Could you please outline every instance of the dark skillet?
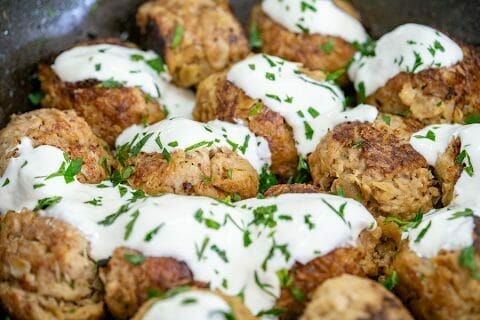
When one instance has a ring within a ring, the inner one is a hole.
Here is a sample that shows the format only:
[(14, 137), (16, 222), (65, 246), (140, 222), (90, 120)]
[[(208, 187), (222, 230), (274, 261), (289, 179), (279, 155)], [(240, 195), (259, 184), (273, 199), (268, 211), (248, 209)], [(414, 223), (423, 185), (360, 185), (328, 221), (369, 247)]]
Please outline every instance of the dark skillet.
[[(143, 0), (0, 0), (0, 128), (8, 122), (10, 114), (23, 112), (34, 108), (28, 101), (27, 96), (34, 86), (34, 75), (37, 63), (51, 57), (60, 51), (73, 45), (77, 42), (102, 37), (115, 37), (136, 42), (137, 36), (135, 25), (135, 10)], [(467, 43), (480, 47), (480, 0), (352, 0), (362, 16), (373, 37), (377, 37), (390, 30), (395, 26), (407, 22), (416, 22), (434, 26)], [(242, 23), (246, 21), (251, 7), (257, 0), (229, 0)], [(0, 309), (0, 320), (4, 318)]]

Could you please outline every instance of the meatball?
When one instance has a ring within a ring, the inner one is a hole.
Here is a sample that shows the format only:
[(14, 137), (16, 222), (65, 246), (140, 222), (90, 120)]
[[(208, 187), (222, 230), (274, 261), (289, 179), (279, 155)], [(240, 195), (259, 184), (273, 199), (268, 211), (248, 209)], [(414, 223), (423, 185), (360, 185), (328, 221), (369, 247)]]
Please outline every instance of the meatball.
[(113, 146), (116, 138), (124, 129), (132, 125), (144, 122), (153, 123), (162, 120), (166, 115), (157, 100), (151, 98), (139, 88), (133, 87), (105, 87), (99, 86), (100, 81), (92, 79), (72, 83), (62, 81), (50, 66), (42, 64), (39, 67), (39, 76), (45, 96), (42, 101), (42, 106), (48, 108), (56, 108), (61, 110), (72, 109), (85, 119), (97, 135)]
[(395, 216), (401, 218), (410, 219), (419, 211), (426, 212), (432, 208), (439, 196), (439, 191), (435, 185), (435, 181), (426, 161), (421, 155), (414, 150), (408, 142), (397, 137), (391, 132), (379, 128), (374, 124), (354, 122), (338, 125), (322, 139), (314, 152), (309, 156), (308, 161), (314, 183), (318, 185), (325, 190), (332, 192), (343, 192), (346, 196), (358, 199), (373, 213), (378, 216)]
[(410, 118), (417, 119), (424, 124), (447, 123), (463, 123), (468, 117), (480, 113), (480, 59), (471, 47), (463, 46), (464, 60), (451, 67), (425, 70), (416, 74), (403, 72), (390, 79), (385, 85), (366, 98), (366, 103), (376, 106), (380, 111), (390, 113), (403, 114)]
[(23, 211), (18, 213), (10, 212), (0, 218), (0, 304), (16, 319), (101, 319), (104, 315), (102, 292), (102, 287), (97, 275), (96, 263), (88, 257), (89, 244), (78, 230), (58, 220), (40, 216), (33, 212)]
[(326, 281), (316, 289), (311, 301), (308, 305), (301, 319), (304, 320), (313, 320), (320, 319), (325, 320), (334, 319), (357, 320), (375, 319), (394, 320), (413, 320), (412, 316), (408, 312), (396, 296), (374, 281), (346, 274)]
[(171, 153), (168, 158), (162, 153), (141, 153), (127, 160), (126, 165), (132, 167), (134, 171), (127, 181), (133, 188), (140, 189), (149, 194), (170, 193), (189, 195), (196, 195), (209, 196), (221, 200), (227, 197), (239, 197), (243, 199), (255, 197), (258, 191), (259, 181), (258, 174), (248, 161), (227, 148), (203, 148), (190, 151), (177, 150)]
[[(399, 279), (395, 292), (410, 310), (416, 319), (477, 319), (480, 315), (480, 289), (479, 280), (473, 278), (470, 271), (459, 264), (460, 251), (442, 251), (436, 256), (432, 258), (420, 258), (416, 253), (409, 249), (406, 242), (396, 257), (391, 268), (397, 272)], [(475, 218), (474, 242), (473, 246), (474, 250), (473, 263), (480, 266), (480, 220)]]
[(175, 84), (182, 87), (194, 86), (211, 74), (224, 70), (232, 63), (245, 57), (249, 52), (248, 44), (241, 27), (229, 9), (227, 1), (199, 0), (165, 0), (147, 2), (140, 7), (137, 14), (137, 21), (141, 34), (146, 35), (149, 46), (157, 50), (164, 58)]
[(271, 187), (266, 191), (264, 195), (267, 197), (277, 196), (282, 194), (289, 193), (318, 193), (321, 191), (317, 186), (306, 184), (280, 184)]
[(450, 143), (445, 152), (441, 155), (440, 155), (435, 164), (435, 173), (438, 179), (441, 186), (442, 196), (442, 204), (445, 206), (449, 205), (453, 199), (454, 195), (454, 188), (456, 183), (460, 177), (463, 170), (463, 165), (458, 163), (457, 163), (456, 159), (460, 153), (461, 143), (459, 138), (454, 138)]
[(108, 145), (94, 134), (84, 119), (76, 115), (75, 111), (62, 111), (55, 109), (40, 109), (20, 115), (13, 115), (11, 121), (5, 128), (0, 131), (0, 173), (3, 173), (7, 166), (10, 158), (15, 157), (18, 151), (17, 147), (23, 137), (27, 137), (31, 139), (34, 147), (42, 145), (48, 145), (56, 147), (64, 151), (72, 159), (82, 158), (83, 162), (82, 168), (78, 178), (81, 183), (96, 183), (101, 181), (108, 177), (109, 166), (114, 164), (114, 160), (109, 151)]
[(408, 142), (413, 134), (417, 132), (423, 128), (423, 124), (419, 121), (411, 118), (407, 118), (397, 115), (390, 114), (384, 113), (380, 113), (377, 118), (374, 122), (374, 126), (379, 129), (390, 132), (398, 138), (404, 141)]
[[(252, 12), (250, 25), (251, 30), (256, 30), (261, 37), (262, 42), (261, 47), (261, 51), (271, 55), (278, 56), (288, 60), (301, 62), (307, 68), (313, 70), (320, 70), (328, 72), (332, 72), (346, 67), (354, 55), (356, 51), (353, 45), (340, 37), (320, 34), (296, 33), (292, 32), (276, 22), (263, 12), (261, 6), (257, 5)], [(359, 20), (358, 12), (348, 3), (344, 1), (335, 1), (336, 5), (349, 14)], [(346, 83), (348, 79), (345, 75), (341, 82)]]
[(123, 248), (117, 248), (108, 263), (108, 264), (100, 269), (100, 276), (105, 287), (105, 301), (111, 313), (118, 319), (126, 319), (131, 318), (144, 302), (148, 300), (152, 295), (154, 296), (173, 288), (193, 284), (193, 276), (190, 270), (186, 264), (171, 258), (158, 257), (160, 258), (148, 257), (144, 258), (140, 263), (136, 264), (129, 261), (129, 257), (136, 256), (144, 257), (139, 252)]
[[(271, 110), (260, 101), (252, 99), (245, 94), (242, 90), (227, 80), (227, 72), (212, 75), (201, 82), (197, 91), (197, 103), (193, 112), (194, 119), (204, 122), (217, 119), (234, 123), (236, 119), (240, 119), (244, 121), (252, 132), (259, 136), (263, 137), (268, 141), (271, 153), (272, 164), (270, 170), (281, 178), (286, 180), (295, 173), (298, 162), (298, 157), (292, 130), (283, 117), (278, 113)], [(323, 73), (319, 72), (306, 72), (309, 76), (318, 80), (324, 79)]]
[[(214, 294), (225, 301), (230, 307), (233, 315), (233, 319), (242, 320), (254, 320), (258, 318), (255, 318), (238, 297), (233, 297), (224, 295), (218, 291), (214, 292), (209, 292)], [(132, 319), (135, 320), (142, 320), (149, 310), (158, 302), (162, 301), (162, 299), (151, 299), (142, 306)], [(197, 290), (199, 289), (192, 290), (181, 291), (173, 296), (184, 294), (191, 292), (210, 293), (206, 290)], [(172, 298), (170, 297), (165, 299)]]
[(304, 265), (296, 262), (289, 272), (291, 283), (286, 287), (282, 288), (280, 296), (277, 301), (276, 307), (284, 310), (280, 317), (282, 319), (297, 319), (303, 312), (306, 303), (312, 299), (316, 288), (328, 279), (336, 277), (346, 273), (361, 276), (376, 276), (378, 273), (378, 265), (382, 263), (375, 253), (376, 248), (379, 244), (382, 231), (378, 228), (372, 232), (366, 231), (360, 234), (356, 247), (346, 248), (340, 248), (333, 251), (326, 255), (316, 258)]

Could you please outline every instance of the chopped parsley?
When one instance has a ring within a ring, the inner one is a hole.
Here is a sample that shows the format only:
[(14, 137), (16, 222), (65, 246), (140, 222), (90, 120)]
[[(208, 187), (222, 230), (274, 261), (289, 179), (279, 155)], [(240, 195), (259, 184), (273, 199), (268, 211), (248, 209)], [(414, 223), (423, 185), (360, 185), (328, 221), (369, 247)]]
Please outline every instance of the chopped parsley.
[(98, 87), (109, 88), (117, 88), (122, 87), (126, 85), (126, 81), (117, 81), (112, 78), (109, 78), (109, 79), (102, 81), (99, 85), (98, 83)]
[(277, 80), (276, 79), (275, 74), (268, 72), (267, 71), (265, 75), (266, 79), (273, 81)]
[(120, 206), (120, 208), (115, 212), (109, 215), (104, 219), (98, 222), (99, 225), (108, 226), (113, 224), (118, 218), (129, 210), (129, 209), (128, 205), (124, 204), (125, 205)]
[(406, 231), (411, 228), (415, 229), (419, 226), (422, 221), (423, 215), (423, 213), (417, 213), (413, 219), (411, 220), (402, 220), (396, 217), (388, 217), (385, 219), (385, 223), (392, 222), (398, 225), (402, 231)]
[(252, 24), (249, 30), (249, 45), (251, 49), (261, 48), (263, 44), (262, 36), (257, 27), (255, 24)]
[(353, 44), (354, 48), (360, 53), (362, 57), (375, 57), (376, 53), (375, 54), (376, 47), (376, 43), (373, 39), (369, 39), (363, 43), (360, 43), (355, 41)]
[(131, 219), (128, 223), (125, 228), (124, 239), (125, 241), (129, 239), (134, 227), (135, 223), (136, 222), (138, 218), (140, 213), (139, 210), (137, 210), (131, 214)]
[(157, 58), (145, 61), (147, 65), (148, 65), (158, 73), (160, 74), (161, 73), (165, 72), (165, 66), (163, 61), (161, 57), (157, 57)]
[(314, 134), (314, 130), (313, 129), (307, 121), (302, 122), (304, 123), (305, 136), (307, 140), (312, 140)]
[(464, 169), (467, 174), (471, 177), (474, 175), (474, 170), (469, 153), (464, 148), (464, 150), (460, 152), (460, 154), (456, 157), (455, 161), (457, 164), (461, 164), (464, 165)]
[(166, 223), (163, 223), (153, 229), (147, 233), (144, 239), (145, 242), (150, 242), (158, 232), (162, 229), (165, 224)]
[(426, 233), (427, 233), (430, 228), (432, 224), (432, 221), (430, 220), (426, 227), (422, 229), (414, 241), (415, 243), (419, 243), (424, 237)]
[(264, 107), (262, 103), (258, 102), (251, 107), (248, 115), (251, 116), (255, 116), (259, 114), (263, 109)]
[(180, 44), (183, 38), (184, 32), (184, 26), (182, 25), (177, 25), (174, 31), (174, 32), (171, 43), (171, 48), (174, 49)]
[(86, 204), (89, 204), (95, 206), (102, 206), (102, 197), (96, 197), (91, 200), (83, 202)]
[(130, 57), (131, 60), (136, 62), (144, 60), (144, 56), (139, 54), (132, 54)]
[(288, 183), (291, 184), (301, 183), (305, 183), (311, 180), (311, 176), (309, 166), (307, 160), (301, 155), (300, 154), (295, 174), (291, 177), (289, 178)]
[(322, 43), (319, 47), (326, 55), (327, 53), (327, 55), (332, 53), (334, 48), (335, 43), (333, 39), (330, 38), (327, 42)]
[(397, 273), (398, 272), (394, 271), (391, 273), (382, 280), (381, 283), (385, 288), (391, 291), (392, 291), (399, 282), (399, 278)]
[(435, 141), (436, 140), (436, 136), (434, 132), (432, 130), (428, 130), (427, 134), (425, 136), (417, 135), (413, 136), (418, 139), (428, 139), (432, 141)]
[(386, 125), (387, 124), (389, 127), (391, 123), (391, 117), (387, 115), (382, 115), (382, 119)]
[(96, 64), (95, 65), (95, 71), (100, 71), (101, 69), (101, 65), (102, 64), (98, 63)]
[(83, 158), (79, 158), (72, 160), (71, 161), (66, 153), (64, 155), (65, 161), (63, 161), (59, 169), (55, 172), (46, 177), (45, 180), (48, 180), (55, 177), (62, 176), (63, 176), (66, 183), (70, 183), (74, 181), (74, 177), (81, 172), (81, 170), (83, 163)]
[(360, 104), (364, 102), (365, 102), (366, 96), (366, 91), (364, 82), (363, 81), (359, 83), (357, 87), (357, 99)]
[(1, 186), (2, 187), (3, 187), (7, 186), (10, 182), (9, 178), (6, 178)]
[(265, 164), (262, 168), (262, 170), (259, 177), (259, 193), (262, 194), (266, 192), (270, 187), (275, 185), (279, 182), (278, 181), (275, 175), (269, 171), (268, 166), (268, 164)]
[(307, 111), (308, 111), (308, 112), (314, 119), (318, 117), (320, 114), (315, 108), (311, 107), (309, 107)]
[(140, 139), (134, 146), (130, 148), (129, 155), (131, 157), (138, 155), (144, 146), (153, 135), (154, 134), (153, 132), (148, 134), (147, 134)]
[(469, 124), (480, 123), (480, 114), (473, 114), (466, 117), (465, 116), (464, 122), (465, 124)]
[(37, 204), (34, 209), (35, 211), (38, 210), (43, 210), (55, 205), (59, 203), (62, 199), (62, 197), (60, 196), (55, 196), (51, 197), (45, 198), (38, 200)]
[(140, 265), (144, 263), (145, 262), (145, 258), (142, 253), (137, 254), (129, 253), (125, 253), (124, 256), (124, 260), (128, 262), (133, 265)]
[(204, 254), (210, 240), (208, 237), (205, 237), (200, 247), (197, 246), (197, 244), (195, 244), (195, 248), (198, 261), (200, 261), (204, 258)]
[(230, 262), (229, 261), (228, 258), (226, 254), (226, 251), (221, 249), (216, 245), (213, 245), (209, 248), (218, 255), (220, 259), (226, 263)]
[(43, 92), (44, 91), (37, 91), (33, 92), (30, 92), (28, 95), (28, 99), (31, 105), (36, 106), (40, 105), (40, 104), (42, 100), (45, 95)]
[(347, 223), (345, 219), (345, 215), (344, 211), (347, 204), (347, 202), (342, 203), (338, 209), (337, 209), (330, 204), (329, 202), (324, 199), (322, 199), (322, 202), (327, 205), (330, 209), (346, 223)]
[(274, 94), (267, 93), (266, 96), (268, 98), (275, 100), (279, 102), (281, 102), (281, 100), (279, 96)]
[(480, 271), (475, 261), (476, 253), (475, 246), (471, 245), (462, 250), (460, 253), (458, 260), (460, 266), (466, 269), (470, 272), (471, 277), (476, 280), (480, 280)]
[(472, 217), (474, 214), (472, 209), (468, 208), (467, 208), (463, 211), (458, 211), (452, 214), (453, 215), (446, 220), (452, 220), (463, 217)]

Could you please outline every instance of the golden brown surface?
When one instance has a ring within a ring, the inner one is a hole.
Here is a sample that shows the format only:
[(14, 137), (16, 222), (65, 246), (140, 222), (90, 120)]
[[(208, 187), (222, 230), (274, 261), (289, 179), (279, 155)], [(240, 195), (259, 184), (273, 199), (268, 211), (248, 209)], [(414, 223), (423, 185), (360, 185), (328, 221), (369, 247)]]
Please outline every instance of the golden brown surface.
[(139, 255), (138, 251), (131, 250), (124, 248), (117, 248), (106, 266), (100, 269), (100, 276), (105, 287), (105, 301), (111, 313), (118, 319), (127, 319), (133, 316), (145, 301), (149, 298), (148, 291), (159, 293), (164, 292), (169, 289), (186, 285), (191, 285), (193, 282), (193, 276), (190, 270), (186, 264), (172, 258), (162, 257), (145, 257), (144, 262), (138, 265), (134, 265), (125, 259), (125, 254), (130, 254)]
[(380, 88), (366, 99), (366, 103), (376, 106), (383, 112), (392, 113), (405, 113), (410, 117), (418, 120), (425, 124), (444, 123), (463, 123), (467, 116), (480, 113), (480, 59), (471, 47), (463, 46), (464, 60), (449, 68), (428, 69), (415, 74), (402, 72), (388, 81), (386, 85)]
[[(159, 47), (175, 84), (184, 87), (194, 86), (211, 74), (224, 70), (231, 64), (247, 56), (249, 52), (248, 44), (241, 27), (232, 13), (228, 6), (228, 1), (198, 0), (163, 0), (148, 2), (142, 5), (137, 12), (137, 24), (142, 34), (154, 39), (155, 47)], [(183, 35), (175, 49), (171, 45), (178, 27), (183, 27)]]
[(264, 194), (265, 197), (269, 197), (276, 196), (287, 193), (318, 193), (322, 191), (316, 186), (307, 184), (281, 184), (270, 187)]
[[(346, 273), (361, 276), (376, 276), (378, 272), (378, 266), (380, 262), (375, 259), (375, 250), (380, 240), (381, 230), (378, 228), (373, 231), (365, 231), (361, 233), (357, 242), (357, 246), (353, 248), (339, 248), (323, 256), (318, 257), (304, 265), (297, 262), (291, 269), (289, 273), (293, 280), (291, 284), (288, 288), (282, 288), (280, 296), (277, 301), (276, 307), (287, 309), (280, 317), (282, 319), (297, 319), (303, 312), (306, 303), (312, 299), (315, 289), (328, 279), (336, 277)], [(299, 290), (304, 296), (304, 301), (297, 300), (291, 291)]]
[(394, 135), (403, 141), (408, 142), (413, 134), (424, 128), (424, 125), (420, 121), (411, 118), (407, 118), (397, 115), (383, 113), (379, 113), (379, 114), (374, 122), (374, 127), (388, 132)]
[[(262, 44), (261, 51), (271, 55), (277, 56), (292, 61), (300, 62), (307, 68), (314, 70), (320, 70), (330, 72), (346, 67), (350, 60), (356, 52), (353, 46), (348, 42), (339, 37), (317, 34), (296, 33), (292, 32), (276, 22), (261, 10), (260, 4), (253, 8), (250, 25), (256, 27), (262, 39)], [(339, 7), (358, 19), (358, 15), (350, 5), (343, 1), (335, 1), (340, 3)], [(332, 51), (321, 49), (325, 46), (332, 46)], [(343, 82), (346, 82), (346, 76)]]
[[(409, 249), (406, 242), (391, 266), (398, 273), (399, 283), (395, 288), (395, 292), (418, 320), (436, 319), (441, 320), (461, 319), (466, 320), (476, 320), (480, 318), (480, 281), (472, 278), (469, 271), (458, 264), (460, 251), (447, 252), (443, 251), (433, 258), (428, 259), (419, 257)], [(476, 266), (480, 266), (480, 222), (477, 217), (474, 237), (475, 257)]]
[[(238, 297), (227, 296), (218, 291), (213, 292), (214, 293), (226, 301), (230, 306), (232, 310), (232, 314), (235, 320), (253, 320), (258, 319), (253, 316), (249, 310), (242, 302)], [(142, 320), (145, 315), (152, 306), (163, 299), (151, 299), (142, 305), (142, 306), (132, 319), (133, 320)], [(200, 290), (198, 289), (191, 289), (194, 290)], [(207, 291), (206, 289), (201, 291)]]
[(79, 181), (83, 183), (96, 183), (101, 181), (108, 177), (108, 174), (99, 162), (103, 157), (107, 159), (109, 164), (113, 164), (114, 161), (105, 142), (94, 134), (84, 119), (76, 115), (75, 111), (62, 111), (55, 109), (41, 109), (19, 115), (13, 115), (8, 125), (0, 131), (0, 175), (6, 169), (9, 159), (17, 155), (17, 146), (23, 137), (29, 137), (32, 141), (32, 146), (48, 145), (56, 147), (67, 153), (71, 159), (83, 158), (83, 164), (81, 172), (78, 176)]
[(460, 140), (457, 138), (451, 141), (446, 151), (441, 155), (438, 158), (435, 165), (435, 173), (438, 179), (441, 186), (442, 192), (442, 204), (445, 206), (449, 205), (453, 198), (453, 193), (455, 185), (459, 178), (463, 170), (463, 165), (456, 163), (456, 158), (460, 152), (461, 144)]
[(406, 219), (413, 218), (418, 211), (428, 212), (438, 200), (439, 192), (435, 184), (434, 178), (424, 158), (412, 148), (408, 142), (395, 136), (391, 133), (368, 123), (353, 122), (338, 125), (323, 138), (313, 153), (309, 156), (308, 161), (314, 183), (318, 185), (325, 190), (332, 192), (343, 191), (346, 196), (359, 200), (376, 216), (394, 216)]
[(100, 82), (96, 80), (88, 80), (74, 83), (64, 82), (56, 75), (50, 66), (41, 64), (39, 67), (39, 76), (43, 90), (46, 94), (42, 101), (42, 107), (62, 109), (73, 109), (86, 120), (96, 134), (113, 146), (116, 138), (123, 130), (134, 124), (145, 123), (154, 123), (166, 118), (162, 108), (155, 99), (148, 99), (146, 94), (138, 88), (130, 87), (107, 88), (98, 86)]
[(24, 211), (19, 213), (8, 213), (0, 218), (0, 304), (16, 319), (101, 319), (104, 315), (102, 293), (102, 288), (96, 272), (96, 263), (88, 258), (89, 243), (76, 229), (58, 220), (39, 216), (35, 212)]
[(412, 317), (395, 295), (390, 292), (381, 285), (374, 281), (346, 274), (339, 277), (327, 280), (315, 290), (311, 301), (307, 306), (301, 320), (335, 320), (339, 319), (346, 320), (413, 320)]
[(134, 172), (128, 181), (131, 186), (144, 191), (149, 194), (170, 193), (189, 195), (196, 195), (209, 196), (221, 200), (229, 196), (239, 195), (243, 199), (255, 197), (258, 191), (259, 179), (256, 171), (247, 160), (227, 148), (220, 148), (212, 149), (203, 148), (192, 151), (186, 152), (180, 149), (171, 154), (171, 162), (169, 163), (162, 154), (158, 153), (147, 154), (143, 153), (129, 159), (126, 164), (133, 166)]

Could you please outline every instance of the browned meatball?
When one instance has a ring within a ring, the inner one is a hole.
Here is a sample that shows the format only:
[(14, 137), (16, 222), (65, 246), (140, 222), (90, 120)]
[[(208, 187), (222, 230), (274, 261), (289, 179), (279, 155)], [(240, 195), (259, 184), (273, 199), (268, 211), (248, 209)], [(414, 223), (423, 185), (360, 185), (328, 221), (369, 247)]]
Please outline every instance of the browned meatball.
[(0, 218), (0, 304), (16, 319), (103, 319), (104, 313), (101, 284), (97, 275), (95, 262), (88, 257), (89, 243), (76, 229), (58, 220), (42, 217), (33, 212), (23, 211), (19, 213), (10, 212)]
[(374, 126), (379, 129), (390, 132), (398, 138), (408, 143), (412, 135), (422, 129), (424, 126), (420, 121), (411, 118), (407, 118), (397, 115), (383, 113), (379, 113), (379, 114), (374, 122)]
[[(416, 319), (436, 319), (440, 320), (455, 319), (480, 319), (480, 281), (472, 277), (470, 270), (460, 266), (459, 261), (460, 251), (442, 251), (436, 256), (432, 258), (422, 258), (408, 248), (406, 242), (402, 249), (393, 262), (392, 269), (397, 272), (399, 279), (395, 292), (410, 310)], [(476, 225), (474, 233), (474, 263), (480, 267), (480, 219), (475, 218)]]
[(471, 47), (463, 46), (464, 60), (451, 67), (425, 70), (415, 74), (403, 72), (388, 81), (386, 85), (380, 88), (366, 99), (366, 103), (376, 106), (383, 112), (404, 114), (411, 118), (419, 120), (424, 124), (447, 123), (453, 122), (462, 124), (468, 116), (480, 113), (480, 59)]
[(81, 172), (78, 176), (79, 181), (83, 183), (96, 183), (101, 181), (108, 177), (108, 173), (105, 167), (100, 163), (111, 164), (115, 163), (109, 151), (108, 145), (94, 134), (84, 119), (76, 115), (75, 111), (62, 111), (55, 109), (40, 109), (17, 116), (13, 115), (8, 125), (0, 131), (0, 174), (2, 174), (7, 167), (9, 159), (16, 156), (18, 151), (16, 148), (23, 137), (29, 137), (32, 141), (33, 146), (48, 145), (56, 147), (67, 153), (71, 159), (75, 159), (82, 158), (83, 162)]
[(306, 303), (311, 300), (317, 287), (327, 280), (341, 275), (346, 273), (361, 276), (376, 276), (378, 272), (378, 266), (380, 263), (375, 254), (375, 250), (380, 240), (382, 230), (378, 228), (372, 232), (368, 231), (362, 232), (357, 242), (357, 246), (349, 248), (340, 248), (333, 251), (326, 255), (316, 258), (304, 265), (297, 262), (291, 269), (289, 274), (292, 280), (290, 286), (282, 288), (280, 296), (275, 307), (285, 309), (280, 317), (282, 319), (297, 319), (303, 312)]
[(413, 218), (418, 211), (426, 212), (431, 209), (438, 199), (439, 193), (432, 174), (425, 159), (410, 146), (409, 142), (399, 138), (389, 131), (368, 123), (353, 122), (338, 125), (323, 138), (313, 153), (309, 156), (308, 160), (314, 182), (322, 188), (331, 192), (343, 192), (346, 196), (360, 200), (374, 215), (391, 216), (408, 219)]
[(402, 304), (395, 295), (388, 291), (381, 285), (371, 280), (346, 274), (339, 277), (327, 280), (320, 286), (316, 290), (301, 319), (304, 320), (334, 320), (338, 319), (349, 320), (372, 320), (376, 319), (389, 320), (414, 320), (407, 310)]
[(134, 264), (129, 260), (129, 256), (139, 256), (143, 257), (139, 252), (123, 248), (119, 248), (115, 250), (113, 255), (106, 266), (100, 269), (100, 275), (105, 287), (105, 301), (111, 313), (118, 319), (127, 319), (133, 316), (140, 307), (146, 301), (153, 295), (157, 295), (170, 289), (186, 285), (194, 285), (192, 273), (186, 264), (171, 258), (161, 257), (157, 258), (151, 257), (146, 257), (138, 263)]
[(280, 184), (271, 187), (264, 193), (265, 197), (269, 197), (276, 196), (287, 193), (318, 193), (321, 191), (318, 187), (314, 185), (304, 184)]
[(142, 190), (149, 194), (170, 193), (189, 195), (196, 195), (209, 196), (221, 200), (227, 197), (239, 197), (243, 199), (255, 197), (258, 191), (259, 181), (258, 174), (248, 161), (227, 148), (218, 148), (212, 149), (202, 148), (187, 152), (180, 150), (173, 152), (168, 159), (161, 153), (141, 153), (129, 159), (126, 164), (133, 167), (134, 171), (127, 181), (132, 187)]
[(155, 99), (149, 99), (145, 93), (140, 89), (135, 87), (121, 87), (109, 88), (97, 86), (100, 82), (95, 79), (72, 83), (62, 81), (55, 73), (49, 65), (40, 64), (39, 67), (39, 76), (41, 83), (42, 89), (46, 94), (42, 101), (42, 107), (62, 109), (73, 109), (86, 120), (96, 134), (113, 146), (116, 138), (123, 130), (134, 124), (138, 124), (143, 122), (152, 123), (159, 121), (165, 118), (165, 114), (162, 108)]
[[(252, 10), (250, 28), (258, 32), (262, 40), (261, 51), (271, 55), (281, 57), (287, 60), (300, 62), (307, 68), (313, 70), (320, 70), (328, 72), (332, 72), (340, 69), (346, 67), (356, 51), (352, 44), (339, 37), (319, 34), (294, 33), (276, 22), (263, 12), (259, 4)], [(359, 20), (358, 14), (350, 4), (344, 1), (334, 1), (340, 8)], [(347, 78), (345, 75), (343, 83), (347, 82)]]
[(196, 86), (200, 81), (211, 74), (226, 69), (230, 64), (243, 58), (249, 53), (248, 44), (241, 27), (228, 7), (228, 1), (200, 0), (163, 0), (147, 2), (140, 7), (137, 14), (137, 24), (140, 28), (140, 32), (148, 37), (148, 43), (160, 53), (164, 58), (174, 83), (182, 87)]
[[(272, 164), (270, 170), (285, 180), (295, 173), (298, 162), (298, 158), (292, 130), (281, 115), (271, 110), (260, 101), (252, 99), (246, 95), (243, 91), (227, 80), (227, 72), (212, 75), (202, 81), (198, 87), (196, 98), (197, 102), (193, 112), (194, 119), (200, 121), (205, 122), (216, 119), (230, 122), (234, 122), (234, 119), (241, 119), (245, 121), (251, 131), (257, 135), (263, 137), (268, 141), (271, 153)], [(324, 74), (320, 72), (306, 72), (310, 77), (320, 80), (324, 79)]]
[(453, 191), (456, 183), (460, 176), (463, 170), (463, 165), (457, 163), (456, 159), (460, 152), (461, 146), (461, 141), (457, 138), (451, 141), (446, 151), (441, 155), (440, 155), (435, 164), (435, 172), (441, 186), (442, 196), (442, 202), (444, 206), (449, 205), (452, 200), (454, 195)]
[[(234, 319), (239, 320), (254, 320), (256, 319), (246, 307), (238, 297), (233, 297), (224, 295), (218, 291), (213, 292), (227, 302), (231, 308)], [(142, 320), (151, 307), (156, 303), (163, 299), (151, 299), (144, 304), (135, 315), (131, 320)], [(197, 291), (199, 289), (192, 289)], [(201, 290), (207, 292), (209, 291), (203, 290)]]

